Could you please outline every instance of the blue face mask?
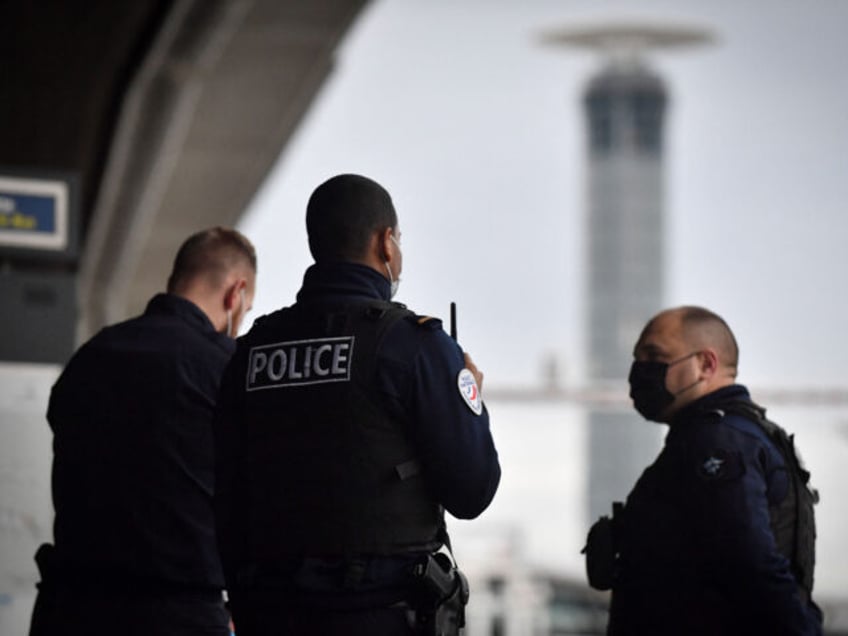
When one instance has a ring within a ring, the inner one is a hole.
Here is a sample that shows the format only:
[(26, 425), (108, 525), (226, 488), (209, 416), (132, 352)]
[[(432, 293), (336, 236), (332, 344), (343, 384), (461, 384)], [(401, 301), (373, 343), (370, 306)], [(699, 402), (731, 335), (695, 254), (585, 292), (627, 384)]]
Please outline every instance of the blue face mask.
[(669, 368), (700, 353), (696, 351), (689, 354), (670, 363), (651, 361), (636, 361), (632, 363), (628, 379), (630, 387), (630, 396), (637, 412), (647, 420), (659, 422), (664, 410), (673, 403), (678, 395), (696, 385), (699, 380), (675, 393), (670, 392), (666, 386), (666, 376)]

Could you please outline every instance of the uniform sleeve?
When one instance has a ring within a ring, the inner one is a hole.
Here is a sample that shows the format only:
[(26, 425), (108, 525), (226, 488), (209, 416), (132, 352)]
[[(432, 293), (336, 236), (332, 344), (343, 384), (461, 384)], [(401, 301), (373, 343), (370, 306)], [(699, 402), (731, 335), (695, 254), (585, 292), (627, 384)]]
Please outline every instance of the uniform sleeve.
[(239, 508), (239, 502), (245, 499), (238, 494), (239, 477), (242, 471), (243, 451), (243, 438), (236, 416), (238, 405), (240, 382), (243, 377), (240, 362), (244, 358), (240, 349), (230, 362), (224, 373), (217, 399), (213, 424), (215, 443), (215, 484), (214, 507), (217, 539), (225, 576), (228, 586), (232, 585), (240, 563), (241, 548), (243, 544), (243, 530), (240, 522), (247, 517)]
[(694, 446), (690, 459), (693, 513), (690, 517), (696, 525), (692, 533), (705, 560), (704, 565), (718, 589), (723, 589), (733, 605), (749, 615), (750, 622), (762, 627), (762, 633), (787, 634), (819, 634), (821, 629), (813, 610), (803, 602), (788, 559), (779, 552), (770, 526), (769, 497), (777, 489), (786, 492), (788, 485), (782, 460), (765, 442), (737, 431), (726, 432), (729, 427), (721, 427), (723, 432), (700, 439)]
[[(410, 434), (419, 454), (419, 460), (434, 494), (447, 511), (457, 518), (470, 519), (478, 516), (488, 507), (498, 487), (501, 471), (489, 424), (489, 414), (481, 399), (477, 411), (473, 393), (476, 388), (465, 384), (466, 399), (460, 386), (460, 374), (464, 368), (463, 350), (442, 330), (440, 321), (432, 320), (419, 326), (402, 325), (390, 335), (398, 346), (389, 343), (388, 350), (408, 352), (408, 358), (403, 355), (388, 359), (382, 367), (381, 384), (398, 410), (402, 411), (410, 426)], [(467, 382), (467, 372), (462, 379)]]

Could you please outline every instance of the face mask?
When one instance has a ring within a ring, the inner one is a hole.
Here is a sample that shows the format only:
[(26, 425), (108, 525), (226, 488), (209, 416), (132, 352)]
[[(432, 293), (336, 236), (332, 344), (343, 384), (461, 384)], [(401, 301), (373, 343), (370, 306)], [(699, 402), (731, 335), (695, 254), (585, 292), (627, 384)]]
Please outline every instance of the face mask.
[(662, 412), (675, 401), (676, 396), (698, 384), (699, 380), (675, 393), (671, 393), (666, 386), (666, 374), (670, 367), (699, 353), (694, 352), (670, 363), (651, 361), (633, 361), (628, 379), (630, 386), (630, 396), (633, 401), (635, 410), (647, 420), (659, 422)]
[[(400, 278), (394, 279), (390, 268), (387, 261), (384, 261), (387, 271), (390, 282), (390, 298), (394, 298), (399, 288)], [(390, 235), (390, 239), (396, 244), (400, 251), (400, 243), (395, 239), (394, 235)]]

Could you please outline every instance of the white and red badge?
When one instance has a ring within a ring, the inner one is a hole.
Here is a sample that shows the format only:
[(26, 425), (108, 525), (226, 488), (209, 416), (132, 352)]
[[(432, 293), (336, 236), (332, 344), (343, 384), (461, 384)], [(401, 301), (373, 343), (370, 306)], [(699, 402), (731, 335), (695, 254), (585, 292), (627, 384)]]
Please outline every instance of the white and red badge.
[(472, 372), (468, 368), (463, 368), (459, 373), (457, 379), (457, 385), (461, 396), (466, 404), (475, 415), (482, 415), (483, 405), (479, 389), (475, 378)]

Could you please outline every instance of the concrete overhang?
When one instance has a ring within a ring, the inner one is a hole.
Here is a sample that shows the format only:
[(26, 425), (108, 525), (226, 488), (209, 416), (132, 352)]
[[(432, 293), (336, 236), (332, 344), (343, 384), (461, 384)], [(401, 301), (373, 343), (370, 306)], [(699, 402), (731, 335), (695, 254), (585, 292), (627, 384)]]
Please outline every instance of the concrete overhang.
[[(366, 0), (140, 0), (129, 3), (100, 0), (36, 3), (16, 0), (0, 5), (0, 24), (13, 25), (0, 49), (6, 56), (5, 106), (0, 102), (0, 167), (36, 173), (53, 169), (76, 174), (80, 180), (80, 256), (64, 268), (76, 272), (80, 339), (101, 327), (140, 312), (151, 295), (162, 290), (179, 244), (192, 232), (213, 225), (235, 225), (281, 152), (330, 71), (338, 43), (366, 4)], [(11, 267), (38, 268), (38, 262), (24, 262)]]

